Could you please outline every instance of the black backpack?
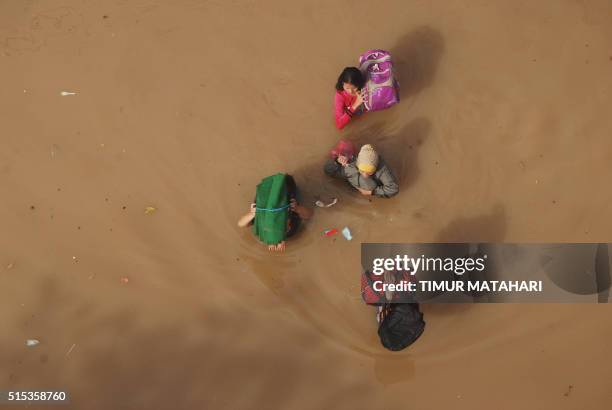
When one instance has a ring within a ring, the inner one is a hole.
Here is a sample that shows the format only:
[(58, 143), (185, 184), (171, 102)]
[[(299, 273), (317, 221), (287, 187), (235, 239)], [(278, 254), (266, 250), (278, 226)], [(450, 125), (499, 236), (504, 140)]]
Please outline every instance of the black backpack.
[(407, 347), (416, 341), (424, 331), (425, 325), (422, 314), (419, 309), (419, 304), (415, 303), (401, 304), (387, 304), (383, 306), (379, 316), (380, 321), (378, 331), (381, 342), (384, 347), (392, 351), (398, 351)]

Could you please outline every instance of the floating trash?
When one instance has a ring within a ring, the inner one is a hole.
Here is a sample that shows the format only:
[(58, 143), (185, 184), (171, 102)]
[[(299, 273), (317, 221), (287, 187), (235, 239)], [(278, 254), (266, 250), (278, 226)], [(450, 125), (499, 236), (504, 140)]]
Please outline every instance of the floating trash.
[(78, 94), (74, 92), (64, 91), (63, 91), (59, 94), (62, 96), (74, 96)]
[(69, 356), (70, 354), (76, 346), (76, 344), (73, 344), (69, 349), (65, 355), (67, 358), (68, 354)]
[(29, 339), (27, 340), (26, 341), (26, 346), (29, 347), (33, 347), (39, 344), (40, 344), (39, 340), (33, 339)]
[(319, 200), (316, 201), (315, 204), (317, 207), (326, 208), (330, 207), (334, 205), (338, 202), (338, 199), (336, 198), (332, 198), (332, 201), (326, 205), (323, 201)]
[(147, 208), (146, 206), (144, 210), (145, 214), (151, 214), (155, 212), (157, 208), (149, 206)]
[(348, 227), (344, 227), (342, 231), (343, 236), (348, 240), (352, 240), (352, 235), (350, 229)]
[(325, 236), (331, 236), (337, 233), (338, 231), (337, 229), (333, 228), (334, 229), (330, 229), (326, 230), (323, 232)]

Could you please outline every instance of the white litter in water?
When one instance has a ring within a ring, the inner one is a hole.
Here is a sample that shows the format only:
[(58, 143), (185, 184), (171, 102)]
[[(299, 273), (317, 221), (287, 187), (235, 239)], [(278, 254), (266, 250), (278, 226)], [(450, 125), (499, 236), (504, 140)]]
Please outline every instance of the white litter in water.
[(26, 341), (26, 346), (29, 347), (33, 347), (39, 344), (40, 342), (38, 340), (34, 339), (29, 339), (27, 340)]
[(351, 232), (348, 227), (344, 227), (342, 231), (343, 236), (348, 240), (352, 240), (352, 236)]
[(60, 94), (62, 96), (71, 96), (78, 95), (74, 92), (62, 91)]
[(65, 355), (66, 356), (68, 356), (76, 346), (76, 344), (73, 344), (70, 348)]
[(338, 200), (337, 198), (333, 198), (331, 202), (327, 204), (326, 205), (323, 201), (319, 200), (316, 201), (315, 204), (318, 207), (325, 208), (330, 207), (334, 205), (338, 202)]

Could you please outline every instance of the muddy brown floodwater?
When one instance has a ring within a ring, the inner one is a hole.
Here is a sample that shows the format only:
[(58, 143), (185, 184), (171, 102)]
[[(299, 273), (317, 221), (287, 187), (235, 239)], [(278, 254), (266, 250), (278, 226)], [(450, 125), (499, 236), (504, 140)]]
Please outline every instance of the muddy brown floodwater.
[[(497, 241), (502, 242), (609, 242), (612, 230), (610, 175), (612, 158), (612, 4), (608, 1), (385, 1), (381, 2), (140, 0), (90, 1), (7, 1), (0, 2), (0, 70), (3, 80), (1, 96), (0, 205), (0, 389), (67, 389), (74, 409), (586, 409), (609, 409), (612, 398), (611, 306), (601, 305), (424, 305), (427, 330), (413, 346), (397, 354), (384, 350), (378, 341), (373, 309), (361, 303), (359, 291), (359, 242)], [(293, 174), (309, 205), (316, 196), (341, 198), (335, 207), (317, 211), (284, 255), (269, 255), (248, 231), (238, 230), (235, 220), (246, 211), (258, 180), (279, 170)], [(333, 86), (339, 71), (371, 47), (391, 50), (402, 87), (402, 103), (386, 111), (367, 114), (338, 133), (332, 119)], [(393, 199), (370, 201), (327, 179), (321, 169), (327, 153), (340, 136), (374, 144), (400, 179), (401, 193)], [(323, 229), (351, 227), (354, 241), (322, 236)], [(40, 345), (26, 348), (25, 339), (39, 339)]]

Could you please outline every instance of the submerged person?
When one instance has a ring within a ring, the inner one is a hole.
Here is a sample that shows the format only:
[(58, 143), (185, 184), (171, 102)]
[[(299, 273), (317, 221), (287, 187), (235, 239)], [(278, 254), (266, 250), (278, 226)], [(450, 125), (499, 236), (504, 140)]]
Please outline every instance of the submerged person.
[(298, 203), (298, 189), (294, 179), (291, 175), (283, 174), (277, 174), (266, 178), (257, 186), (255, 202), (251, 204), (249, 212), (240, 218), (238, 222), (239, 227), (253, 226), (254, 233), (267, 246), (270, 251), (284, 251), (286, 247), (285, 239), (289, 238), (295, 235), (302, 221), (309, 219), (312, 215), (312, 211)]
[(382, 159), (370, 144), (363, 145), (355, 161), (351, 161), (347, 157), (340, 155), (335, 159), (328, 160), (324, 167), (324, 171), (327, 175), (346, 179), (347, 181), (363, 195), (389, 198), (395, 195), (399, 192), (399, 187), (395, 177)]
[(335, 124), (338, 129), (342, 129), (353, 117), (361, 115), (366, 111), (363, 102), (362, 89), (365, 84), (365, 78), (359, 69), (355, 67), (346, 67), (340, 75), (335, 86), (336, 92), (334, 102)]

